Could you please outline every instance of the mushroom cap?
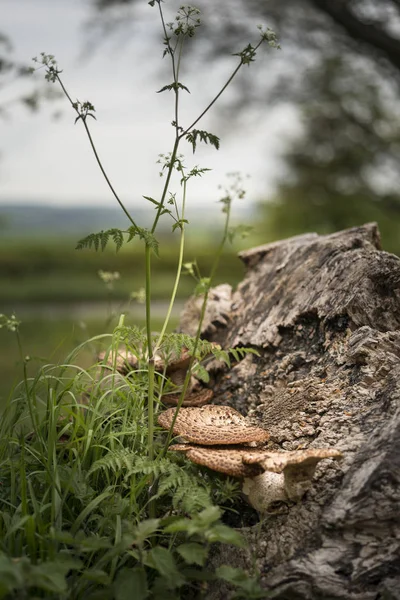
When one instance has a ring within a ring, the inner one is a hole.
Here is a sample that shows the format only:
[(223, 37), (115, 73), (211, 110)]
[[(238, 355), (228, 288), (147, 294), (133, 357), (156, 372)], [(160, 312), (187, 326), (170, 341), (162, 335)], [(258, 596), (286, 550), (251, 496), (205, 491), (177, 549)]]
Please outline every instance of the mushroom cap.
[(243, 447), (236, 448), (234, 447), (209, 447), (196, 446), (189, 444), (176, 444), (170, 446), (169, 450), (184, 452), (191, 461), (197, 464), (205, 466), (215, 471), (236, 477), (246, 477), (250, 478), (260, 474), (263, 469), (258, 465), (251, 465), (242, 463)]
[[(188, 441), (204, 445), (237, 444), (248, 442), (263, 442), (269, 438), (269, 434), (263, 429), (251, 424), (236, 410), (227, 406), (206, 405), (202, 407), (190, 407), (180, 409), (173, 429), (173, 433), (181, 436)], [(170, 408), (158, 416), (158, 424), (165, 428), (170, 429), (176, 408)]]
[(258, 451), (248, 452), (243, 454), (243, 461), (247, 464), (258, 464), (266, 471), (277, 473), (283, 473), (284, 477), (284, 487), (289, 499), (296, 502), (302, 499), (304, 495), (310, 487), (317, 463), (321, 460), (328, 458), (338, 458), (342, 457), (341, 452), (335, 449), (326, 448), (320, 449), (310, 449), (287, 452), (266, 452)]
[[(137, 367), (139, 361), (137, 356), (123, 346), (121, 346), (117, 352), (116, 369), (123, 373), (127, 373), (133, 368)], [(167, 374), (182, 370), (186, 373), (191, 357), (187, 348), (182, 348), (181, 352), (179, 356), (173, 356), (169, 357), (166, 369)], [(109, 351), (102, 351), (98, 356), (98, 361), (103, 362), (107, 355), (106, 365), (112, 367), (114, 363), (113, 353)], [(155, 370), (158, 371), (163, 371), (165, 366), (165, 359), (158, 354), (153, 355)]]
[(187, 348), (183, 347), (179, 356), (171, 357), (168, 359), (168, 363), (166, 371), (167, 375), (175, 371), (183, 370), (186, 372), (190, 362), (191, 356)]
[[(182, 405), (183, 407), (188, 406), (197, 407), (202, 406), (209, 403), (213, 396), (213, 391), (210, 389), (203, 389), (197, 392), (190, 393), (186, 395)], [(167, 394), (163, 395), (161, 399), (163, 403), (168, 405), (177, 406), (178, 402), (180, 398), (180, 394)]]
[(314, 449), (310, 449), (282, 452), (274, 452), (259, 450), (249, 451), (243, 454), (243, 461), (247, 464), (259, 464), (264, 470), (279, 473), (291, 468), (300, 468), (306, 472), (310, 472), (312, 477), (316, 466), (319, 461), (326, 458), (339, 458), (343, 455), (340, 451), (330, 448)]
[(136, 356), (131, 352), (126, 350), (126, 349), (122, 347), (118, 349), (117, 355), (115, 360), (113, 352), (109, 351), (102, 351), (98, 356), (98, 361), (103, 363), (107, 355), (106, 366), (113, 368), (115, 363), (115, 369), (121, 373), (126, 373), (130, 370), (138, 365), (138, 360)]

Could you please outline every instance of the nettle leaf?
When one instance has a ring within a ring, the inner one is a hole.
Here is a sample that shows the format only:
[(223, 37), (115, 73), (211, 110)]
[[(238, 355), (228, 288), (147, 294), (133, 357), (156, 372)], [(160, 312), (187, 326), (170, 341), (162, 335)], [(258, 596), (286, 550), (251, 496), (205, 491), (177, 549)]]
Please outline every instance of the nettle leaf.
[(205, 546), (198, 543), (192, 542), (188, 542), (180, 545), (177, 549), (177, 551), (187, 564), (196, 564), (200, 566), (204, 566), (208, 555), (208, 550)]
[(147, 564), (158, 571), (158, 572), (165, 580), (167, 587), (174, 589), (182, 586), (185, 582), (184, 578), (177, 568), (174, 558), (171, 552), (165, 548), (158, 546), (156, 546), (149, 551), (146, 560)]
[(178, 89), (182, 89), (190, 93), (190, 90), (185, 86), (179, 82), (174, 82), (172, 83), (164, 86), (159, 90), (155, 93), (160, 93), (167, 90), (169, 91), (173, 90), (177, 91)]
[(145, 540), (152, 536), (158, 529), (160, 524), (160, 519), (147, 519), (140, 522), (137, 526), (134, 531), (135, 542), (134, 543), (139, 546), (143, 544)]
[(217, 542), (234, 545), (242, 548), (246, 546), (246, 542), (243, 536), (237, 531), (232, 528), (222, 524), (223, 523), (218, 523), (208, 530), (204, 534), (208, 542), (212, 543)]
[(198, 139), (199, 140), (207, 144), (208, 143), (213, 146), (218, 150), (220, 146), (220, 139), (215, 135), (203, 130), (198, 130), (194, 129), (186, 135), (186, 140), (192, 144), (193, 152), (194, 154), (196, 149)]
[(148, 596), (148, 587), (146, 573), (142, 567), (136, 567), (132, 569), (124, 568), (120, 570), (116, 578), (114, 585), (115, 600), (132, 600), (133, 598), (136, 600), (145, 600)]
[[(262, 599), (266, 597), (265, 589), (261, 588), (257, 580), (249, 575), (247, 572), (242, 569), (226, 565), (222, 565), (216, 569), (216, 576), (219, 578), (224, 580), (240, 589), (248, 599)], [(243, 598), (242, 594), (235, 595), (232, 598)]]

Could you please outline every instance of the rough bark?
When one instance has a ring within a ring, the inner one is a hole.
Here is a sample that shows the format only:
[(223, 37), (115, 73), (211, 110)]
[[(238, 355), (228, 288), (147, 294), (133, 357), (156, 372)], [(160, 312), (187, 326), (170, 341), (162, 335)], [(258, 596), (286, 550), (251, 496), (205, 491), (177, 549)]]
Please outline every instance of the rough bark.
[[(377, 226), (371, 224), (326, 236), (310, 234), (255, 248), (239, 255), (248, 269), (244, 279), (235, 292), (225, 285), (213, 290), (203, 334), (226, 347), (249, 346), (257, 348), (261, 356), (250, 355), (229, 371), (217, 363), (211, 364), (212, 380), (217, 403), (231, 405), (266, 426), (271, 436), (271, 448), (293, 450), (298, 448), (335, 446), (343, 452), (345, 458), (339, 463), (324, 460), (317, 469), (312, 487), (301, 502), (267, 517), (259, 540), (254, 527), (243, 528), (262, 575), (262, 584), (272, 597), (281, 600), (341, 599), (359, 600), (400, 598), (400, 259), (382, 251)], [(246, 568), (250, 557), (239, 550), (219, 550), (213, 564), (234, 564)], [(198, 300), (193, 299), (187, 305), (181, 321), (182, 329), (189, 332), (198, 314)], [(227, 589), (217, 585), (207, 597), (213, 600), (229, 598)]]

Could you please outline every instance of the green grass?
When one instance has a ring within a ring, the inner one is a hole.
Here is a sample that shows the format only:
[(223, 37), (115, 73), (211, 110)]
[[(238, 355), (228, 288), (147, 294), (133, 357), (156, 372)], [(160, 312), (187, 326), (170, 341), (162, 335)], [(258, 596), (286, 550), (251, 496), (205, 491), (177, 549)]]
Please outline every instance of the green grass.
[[(134, 328), (123, 326), (110, 337), (100, 339), (113, 358), (122, 341), (139, 358), (139, 367), (125, 376), (119, 373), (108, 363), (82, 368), (87, 353), (90, 357), (99, 340), (90, 340), (86, 346), (76, 348), (63, 365), (44, 365), (35, 377), (26, 377), (5, 407), (0, 424), (0, 599), (21, 600), (27, 598), (107, 600), (130, 598), (137, 600), (177, 600), (190, 597), (206, 598), (208, 582), (222, 579), (259, 595), (240, 595), (240, 597), (261, 597), (256, 573), (250, 574), (224, 566), (213, 572), (207, 568), (207, 558), (214, 543), (246, 547), (242, 534), (219, 521), (224, 511), (218, 505), (232, 510), (239, 499), (239, 484), (216, 474), (198, 472), (200, 468), (168, 452), (165, 457), (165, 437), (159, 429), (155, 430), (154, 459), (149, 456), (148, 441), (149, 420), (147, 407), (148, 375), (144, 367), (147, 359), (141, 352), (146, 342), (146, 335)], [(185, 336), (167, 335), (160, 350), (169, 357), (177, 344), (193, 349), (193, 340)], [(164, 375), (158, 374), (155, 381), (155, 416), (163, 409), (160, 399), (166, 384)], [(217, 351), (212, 345), (204, 342), (204, 352)]]
[[(30, 357), (27, 367), (28, 376), (34, 376), (42, 365), (63, 361), (70, 351), (79, 344), (96, 335), (112, 332), (117, 323), (117, 318), (109, 325), (105, 326), (106, 318), (88, 319), (80, 321), (72, 317), (64, 317), (54, 319), (42, 318), (31, 318), (24, 319), (20, 327), (23, 355)], [(23, 370), (17, 342), (13, 333), (3, 329), (0, 332), (0, 409), (14, 388), (22, 380)], [(96, 360), (99, 347), (95, 344), (88, 344), (79, 355), (79, 365), (85, 368), (93, 364)], [(140, 327), (144, 326), (144, 319), (135, 320), (135, 324)], [(154, 327), (161, 327), (162, 323), (160, 319), (154, 319)], [(170, 324), (170, 329), (176, 327), (177, 319), (173, 318)], [(133, 320), (128, 317), (125, 322), (133, 324)]]

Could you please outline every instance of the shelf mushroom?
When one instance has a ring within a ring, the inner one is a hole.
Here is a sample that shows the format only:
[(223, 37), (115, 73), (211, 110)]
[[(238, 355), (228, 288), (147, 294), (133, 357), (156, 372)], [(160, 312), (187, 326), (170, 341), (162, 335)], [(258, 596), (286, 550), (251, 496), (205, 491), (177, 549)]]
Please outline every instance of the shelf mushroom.
[[(187, 348), (183, 348), (179, 356), (172, 356), (165, 359), (159, 355), (154, 356), (155, 371), (162, 372), (165, 370), (166, 375), (176, 387), (182, 385), (186, 376), (190, 362), (191, 356)], [(114, 368), (122, 374), (127, 375), (131, 371), (138, 367), (139, 361), (136, 355), (124, 348), (119, 348), (115, 359), (111, 353), (101, 352), (98, 357), (99, 362), (103, 362), (107, 367)], [(182, 406), (201, 406), (208, 403), (214, 395), (211, 389), (203, 389), (198, 390), (194, 389), (197, 381), (193, 376)], [(166, 405), (177, 406), (180, 397), (180, 393), (172, 393), (162, 395), (162, 402)]]
[[(249, 502), (260, 512), (265, 512), (269, 503), (278, 500), (289, 500), (293, 502), (299, 502), (310, 487), (317, 464), (321, 460), (329, 458), (338, 459), (342, 457), (341, 452), (333, 448), (313, 448), (301, 450), (282, 452), (255, 451), (242, 453), (242, 460), (247, 465), (258, 465), (263, 469), (263, 473), (253, 478), (245, 478), (244, 482), (243, 491), (248, 497)], [(271, 500), (267, 500), (270, 495)], [(276, 498), (272, 499), (275, 494)]]
[[(219, 472), (244, 479), (243, 492), (248, 498), (249, 503), (260, 513), (268, 512), (276, 502), (299, 502), (310, 486), (318, 461), (328, 458), (341, 458), (341, 451), (329, 448), (274, 452), (263, 449), (251, 449), (249, 443), (268, 441), (269, 436), (267, 431), (250, 423), (237, 411), (230, 407), (210, 405), (199, 408), (192, 407), (180, 410), (174, 424), (173, 433), (180, 436), (188, 443), (170, 445), (170, 450), (184, 452), (191, 461)], [(158, 422), (162, 427), (170, 429), (176, 409), (169, 409), (159, 415)]]
[[(191, 407), (180, 409), (173, 428), (173, 433), (182, 437), (187, 441), (205, 446), (226, 444), (227, 445), (235, 445), (250, 442), (264, 442), (269, 439), (269, 433), (264, 429), (252, 424), (236, 410), (227, 406), (207, 405), (200, 407)], [(158, 424), (167, 429), (171, 428), (176, 408), (171, 408), (159, 414), (158, 419)]]

